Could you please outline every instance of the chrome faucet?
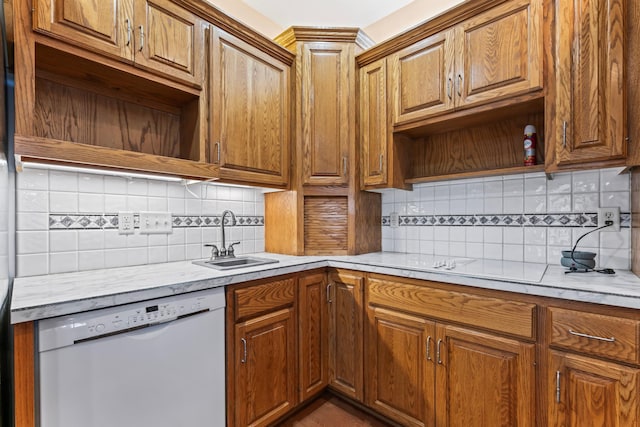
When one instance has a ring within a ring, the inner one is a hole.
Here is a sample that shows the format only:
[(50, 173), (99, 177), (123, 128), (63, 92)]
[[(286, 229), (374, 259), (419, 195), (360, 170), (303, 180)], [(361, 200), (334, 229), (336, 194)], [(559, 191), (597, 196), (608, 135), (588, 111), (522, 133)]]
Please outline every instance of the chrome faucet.
[(234, 251), (233, 246), (239, 244), (240, 242), (231, 243), (228, 248), (226, 246), (225, 219), (227, 215), (231, 215), (231, 221), (230, 226), (236, 226), (236, 218), (233, 212), (229, 210), (225, 210), (222, 214), (221, 221), (222, 242), (222, 246), (220, 250), (220, 256), (223, 257), (227, 256), (230, 257), (234, 257)]

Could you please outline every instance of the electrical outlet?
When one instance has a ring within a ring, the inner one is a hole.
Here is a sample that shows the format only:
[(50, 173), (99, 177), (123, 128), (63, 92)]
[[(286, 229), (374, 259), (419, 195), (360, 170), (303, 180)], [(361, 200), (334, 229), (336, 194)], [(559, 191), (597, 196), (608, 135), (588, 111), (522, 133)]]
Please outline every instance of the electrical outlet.
[(172, 234), (172, 218), (170, 212), (140, 212), (139, 217), (139, 224), (140, 234)]
[(133, 212), (118, 212), (118, 226), (119, 234), (123, 235), (126, 234), (134, 234), (134, 216)]
[(600, 231), (620, 231), (620, 207), (612, 207), (610, 208), (598, 208), (598, 227), (606, 226), (607, 222), (611, 221), (612, 225)]
[(390, 215), (390, 225), (392, 228), (396, 228), (399, 227), (399, 214), (396, 212), (391, 212)]

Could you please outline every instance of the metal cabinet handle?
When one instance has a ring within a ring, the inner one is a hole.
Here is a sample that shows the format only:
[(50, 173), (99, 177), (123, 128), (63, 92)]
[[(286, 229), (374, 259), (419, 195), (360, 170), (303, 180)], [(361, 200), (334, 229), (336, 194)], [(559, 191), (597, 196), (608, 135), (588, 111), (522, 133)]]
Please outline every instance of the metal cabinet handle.
[(432, 337), (430, 336), (428, 336), (426, 342), (426, 359), (430, 361), (432, 360), (431, 353), (431, 343)]
[(139, 51), (141, 52), (143, 51), (145, 38), (144, 34), (144, 30), (142, 25), (139, 26), (140, 34), (140, 44)]
[(347, 158), (345, 155), (342, 160), (343, 160), (343, 175), (347, 176)]
[(452, 99), (452, 83), (453, 83), (451, 78), (448, 78), (447, 85), (447, 95), (450, 100)]
[(458, 74), (458, 87), (457, 92), (458, 96), (462, 96), (462, 86), (463, 80), (461, 74)]
[(380, 154), (379, 159), (379, 169), (381, 173), (383, 170), (383, 154)]
[(240, 362), (242, 363), (246, 363), (247, 359), (247, 342), (245, 338), (241, 338), (241, 342), (243, 345), (243, 356)]
[(567, 136), (567, 122), (565, 121), (563, 121), (563, 130), (562, 143), (562, 147), (565, 148), (566, 148)]
[(332, 303), (331, 294), (331, 289), (332, 283), (328, 283), (326, 289), (326, 295), (327, 303)]
[(216, 148), (217, 161), (215, 162), (218, 164), (220, 163), (221, 155), (221, 151), (220, 142), (215, 142), (214, 144)]
[(437, 362), (438, 364), (442, 364), (441, 353), (441, 349), (442, 339), (438, 339), (437, 343), (436, 356)]
[(593, 335), (576, 332), (570, 329), (569, 334), (576, 336), (585, 338), (590, 339), (607, 342), (614, 342), (616, 341), (615, 337), (610, 337), (610, 338), (595, 336)]
[(131, 37), (132, 29), (130, 20), (128, 19), (129, 18), (125, 19), (125, 22), (127, 34), (126, 46), (130, 46), (131, 42)]
[(556, 374), (556, 386), (555, 395), (556, 393), (555, 399), (557, 403), (560, 403), (561, 397), (561, 388), (560, 383), (561, 375), (560, 371), (557, 371)]

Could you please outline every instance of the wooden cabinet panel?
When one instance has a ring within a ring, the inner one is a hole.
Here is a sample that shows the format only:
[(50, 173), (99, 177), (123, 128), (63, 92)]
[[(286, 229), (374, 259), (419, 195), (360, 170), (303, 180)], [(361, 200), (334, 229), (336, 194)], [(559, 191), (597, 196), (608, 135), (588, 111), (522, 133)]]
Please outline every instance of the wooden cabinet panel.
[(388, 181), (388, 148), (389, 140), (392, 136), (389, 132), (389, 127), (387, 111), (387, 64), (386, 59), (382, 59), (360, 69), (360, 134), (362, 174), (364, 186), (385, 185)]
[(496, 100), (542, 87), (542, 0), (512, 0), (467, 20), (455, 27), (456, 59), (456, 106), (467, 106), (478, 103)]
[(134, 56), (133, 41), (133, 19), (134, 13), (133, 0), (116, 0), (112, 1), (96, 0), (33, 0), (33, 6), (35, 11), (33, 22), (34, 29), (64, 40), (76, 43), (80, 43), (83, 47), (116, 57), (132, 60)]
[(233, 291), (234, 320), (241, 320), (268, 312), (286, 306), (295, 304), (295, 278), (287, 278), (282, 280), (274, 280), (261, 285), (237, 289)]
[(640, 370), (585, 357), (550, 350), (547, 394), (555, 398), (550, 399), (548, 424), (556, 426), (585, 427), (636, 426), (640, 425)]
[(558, 164), (564, 164), (620, 158), (626, 156), (627, 147), (626, 140), (625, 57), (624, 0), (595, 1), (583, 0), (558, 0), (556, 9), (558, 13), (556, 27), (557, 53), (556, 64), (556, 126), (554, 130), (555, 146)]
[(311, 275), (301, 276), (299, 280), (298, 312), (299, 344), (299, 366), (300, 402), (304, 401), (322, 391), (327, 384), (328, 368), (327, 364), (328, 350), (328, 327), (327, 284), (326, 274), (320, 273)]
[(136, 64), (142, 68), (158, 71), (171, 78), (180, 80), (197, 87), (201, 87), (203, 83), (204, 67), (204, 35), (206, 22), (193, 14), (167, 0), (135, 0), (135, 32), (134, 44), (136, 53), (135, 60)]
[(301, 101), (302, 105), (303, 159), (303, 184), (324, 185), (340, 185), (348, 183), (348, 156), (350, 132), (354, 117), (353, 108), (350, 107), (352, 85), (351, 80), (355, 81), (349, 61), (349, 52), (346, 47), (338, 43), (313, 42), (304, 44), (302, 52), (302, 67), (303, 91)]
[(437, 380), (436, 418), (439, 425), (472, 427), (497, 426), (509, 427), (516, 426), (536, 426), (535, 403), (535, 345), (446, 325), (438, 325), (436, 346)]
[(435, 365), (434, 361), (435, 323), (424, 319), (385, 309), (369, 307), (367, 311), (368, 319), (366, 346), (366, 404), (374, 410), (406, 426), (435, 426)]
[(453, 109), (454, 105), (452, 76), (454, 64), (454, 47), (452, 31), (444, 31), (415, 44), (391, 56), (390, 60), (392, 76), (394, 124), (409, 121), (413, 119), (426, 117)]
[(535, 338), (535, 304), (509, 300), (457, 291), (434, 288), (427, 286), (429, 282), (413, 283), (403, 283), (393, 279), (368, 278), (368, 303), (385, 307), (389, 307), (421, 315), (475, 326), (509, 334), (530, 338)]
[(213, 29), (212, 48), (211, 88), (212, 92), (211, 115), (212, 119), (210, 153), (211, 162), (219, 163), (221, 178), (233, 181), (239, 181), (277, 186), (286, 186), (289, 174), (289, 140), (290, 136), (289, 121), (289, 67), (237, 38), (219, 29)]
[(343, 272), (331, 272), (329, 276), (330, 289), (329, 293), (330, 319), (329, 376), (329, 385), (349, 397), (359, 401), (363, 400), (363, 312), (362, 297), (364, 280), (362, 276)]
[(550, 345), (593, 355), (635, 364), (640, 364), (640, 321), (631, 319), (570, 310), (550, 306), (547, 310), (547, 317), (551, 326), (549, 342)]
[(235, 426), (266, 426), (292, 409), (296, 403), (296, 370), (295, 329), (295, 313), (293, 308), (287, 308), (235, 325), (236, 348), (235, 375), (236, 388), (235, 401)]

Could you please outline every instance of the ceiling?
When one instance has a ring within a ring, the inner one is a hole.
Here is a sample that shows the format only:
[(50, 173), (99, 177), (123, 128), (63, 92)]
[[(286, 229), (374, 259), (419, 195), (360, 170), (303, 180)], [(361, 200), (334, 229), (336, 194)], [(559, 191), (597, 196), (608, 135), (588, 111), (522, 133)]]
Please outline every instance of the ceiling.
[(363, 28), (400, 9), (413, 2), (415, 0), (323, 0), (319, 1), (299, 0), (241, 0), (246, 4), (282, 27), (287, 28), (293, 25), (300, 26), (309, 26), (356, 27)]

